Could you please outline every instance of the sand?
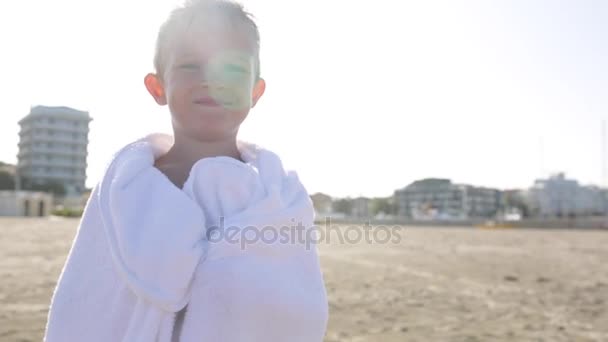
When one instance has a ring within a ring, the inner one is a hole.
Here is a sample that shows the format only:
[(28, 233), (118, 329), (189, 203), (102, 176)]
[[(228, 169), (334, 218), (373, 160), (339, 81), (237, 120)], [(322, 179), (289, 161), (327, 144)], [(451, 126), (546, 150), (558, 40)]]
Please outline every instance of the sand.
[[(345, 232), (343, 227), (331, 235), (332, 241), (318, 244), (329, 298), (330, 320), (325, 341), (608, 341), (608, 231), (540, 230), (525, 229), (427, 228), (402, 227), (392, 231), (391, 242), (338, 242), (336, 232)], [(75, 232), (78, 221), (73, 219), (24, 219), (0, 218), (0, 341), (40, 341), (43, 334), (50, 298)]]

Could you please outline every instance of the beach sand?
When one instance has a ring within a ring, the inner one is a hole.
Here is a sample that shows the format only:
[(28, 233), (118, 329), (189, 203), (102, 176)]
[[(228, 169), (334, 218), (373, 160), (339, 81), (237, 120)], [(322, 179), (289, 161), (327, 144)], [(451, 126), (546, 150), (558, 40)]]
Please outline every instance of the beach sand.
[[(608, 231), (540, 230), (525, 229), (423, 228), (406, 227), (386, 229), (372, 241), (352, 241), (362, 228), (334, 227), (328, 243), (326, 238), (318, 246), (329, 298), (330, 318), (325, 341), (608, 341)], [(0, 341), (40, 341), (43, 334), (50, 298), (76, 230), (78, 220), (57, 218), (40, 219), (0, 218)]]

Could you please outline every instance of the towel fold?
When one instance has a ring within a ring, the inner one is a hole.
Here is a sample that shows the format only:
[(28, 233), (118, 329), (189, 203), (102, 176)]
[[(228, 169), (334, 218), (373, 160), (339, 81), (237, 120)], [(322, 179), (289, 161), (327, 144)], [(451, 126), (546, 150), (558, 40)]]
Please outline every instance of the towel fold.
[[(155, 159), (166, 152), (173, 143), (171, 136), (155, 134), (128, 145), (115, 155), (88, 202), (76, 236), (52, 299), (45, 337), (45, 341), (147, 341), (322, 341), (327, 323), (327, 300), (315, 244), (314, 213), (310, 197), (294, 172), (285, 170), (278, 155), (253, 144), (237, 141), (243, 162), (224, 156), (201, 159), (194, 164), (182, 189), (175, 187), (154, 165)], [(185, 308), (185, 314), (179, 325), (175, 323), (176, 313)]]

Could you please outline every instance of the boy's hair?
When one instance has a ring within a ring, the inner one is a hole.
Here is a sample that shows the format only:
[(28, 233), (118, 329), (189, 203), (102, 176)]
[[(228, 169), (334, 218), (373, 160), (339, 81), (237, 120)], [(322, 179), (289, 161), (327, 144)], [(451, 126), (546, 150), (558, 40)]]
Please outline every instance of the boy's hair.
[(176, 8), (171, 12), (168, 18), (161, 26), (158, 34), (155, 51), (154, 64), (157, 74), (162, 78), (163, 68), (166, 62), (166, 54), (170, 43), (180, 31), (188, 29), (194, 22), (208, 20), (209, 18), (220, 19), (224, 25), (232, 29), (236, 29), (248, 35), (253, 48), (255, 68), (254, 70), (256, 79), (260, 79), (260, 60), (259, 56), (260, 44), (260, 40), (258, 28), (254, 20), (253, 15), (245, 10), (242, 5), (230, 0), (187, 0), (183, 5)]

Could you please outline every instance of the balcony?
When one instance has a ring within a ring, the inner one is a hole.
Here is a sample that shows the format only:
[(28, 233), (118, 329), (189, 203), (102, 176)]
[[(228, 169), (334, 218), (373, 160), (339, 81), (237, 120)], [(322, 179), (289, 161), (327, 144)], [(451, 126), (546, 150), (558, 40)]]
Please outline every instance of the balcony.
[(31, 147), (27, 149), (21, 150), (18, 154), (18, 158), (23, 159), (27, 159), (28, 156), (40, 155), (59, 156), (68, 156), (70, 157), (74, 156), (87, 158), (87, 154), (86, 150), (79, 149), (79, 150), (64, 149), (43, 147)]
[[(72, 134), (75, 133), (80, 134), (87, 135), (89, 131), (88, 127), (81, 126), (77, 127), (63, 126), (47, 124), (38, 124), (33, 125), (29, 125), (22, 128), (19, 133), (19, 137), (28, 136), (37, 136), (47, 134), (49, 130), (56, 132)], [(38, 132), (31, 132), (34, 130), (38, 130)]]
[(36, 135), (34, 136), (30, 135), (22, 137), (18, 145), (26, 144), (34, 142), (47, 143), (62, 143), (69, 144), (86, 145), (88, 142), (88, 138), (83, 137), (74, 138), (70, 136), (54, 135), (50, 135), (45, 133), (44, 134)]
[(35, 171), (24, 169), (21, 173), (22, 176), (37, 179), (42, 179), (57, 180), (73, 182), (84, 182), (87, 176), (83, 175), (74, 175), (70, 173), (62, 172), (55, 172)]
[(83, 162), (67, 160), (53, 159), (49, 160), (43, 159), (25, 159), (20, 161), (19, 165), (22, 167), (55, 167), (68, 168), (73, 169), (82, 170), (86, 169), (87, 163)]

